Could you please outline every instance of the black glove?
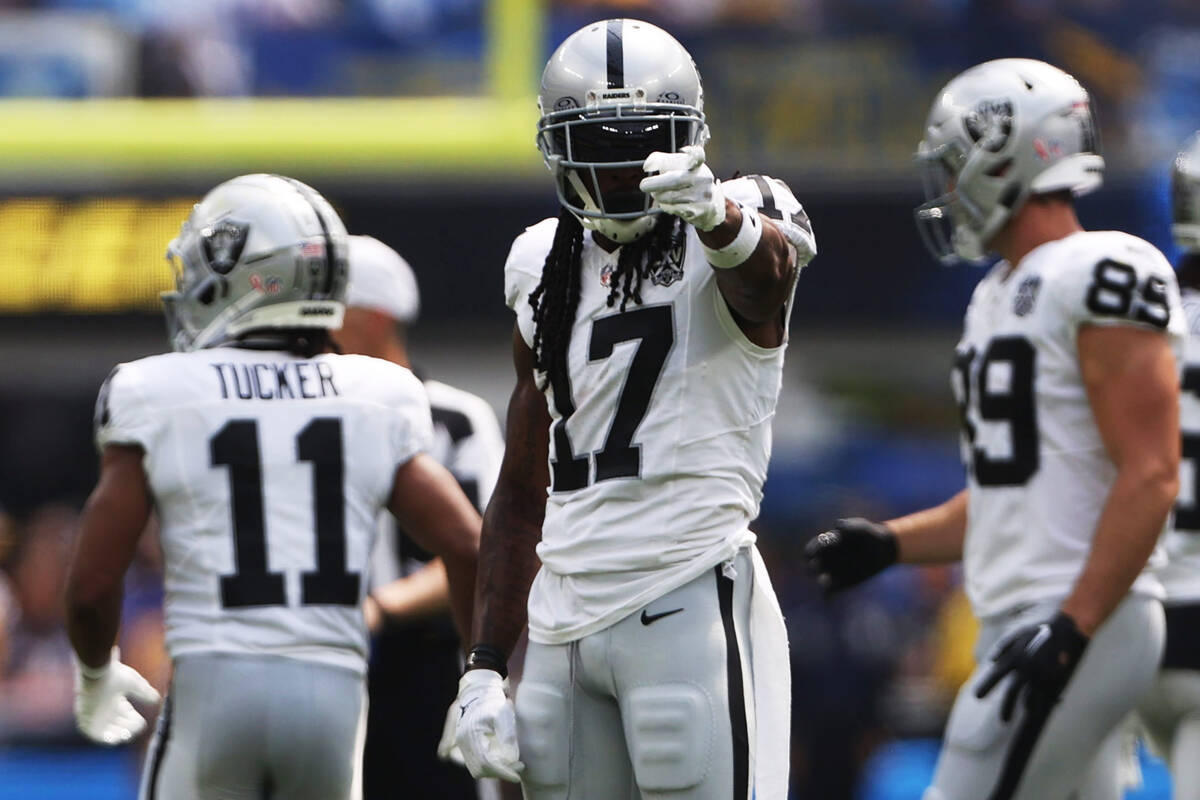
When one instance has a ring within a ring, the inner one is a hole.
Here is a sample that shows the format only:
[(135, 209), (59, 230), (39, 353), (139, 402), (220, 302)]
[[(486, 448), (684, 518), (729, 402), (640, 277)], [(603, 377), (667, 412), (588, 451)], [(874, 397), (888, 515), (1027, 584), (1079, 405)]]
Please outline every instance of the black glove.
[(1010, 720), (1021, 690), (1025, 689), (1026, 708), (1031, 712), (1047, 713), (1056, 704), (1077, 666), (1090, 640), (1078, 628), (1072, 619), (1060, 611), (1047, 621), (1018, 629), (1000, 644), (993, 658), (993, 666), (976, 688), (975, 697), (984, 698), (1007, 674), (1012, 673), (1012, 679), (1005, 695), (1000, 714), (1002, 720), (1006, 722)]
[(818, 581), (827, 592), (835, 592), (862, 582), (896, 562), (898, 551), (895, 535), (886, 526), (860, 518), (839, 519), (832, 529), (813, 538), (805, 546), (804, 555), (811, 570), (816, 574)]

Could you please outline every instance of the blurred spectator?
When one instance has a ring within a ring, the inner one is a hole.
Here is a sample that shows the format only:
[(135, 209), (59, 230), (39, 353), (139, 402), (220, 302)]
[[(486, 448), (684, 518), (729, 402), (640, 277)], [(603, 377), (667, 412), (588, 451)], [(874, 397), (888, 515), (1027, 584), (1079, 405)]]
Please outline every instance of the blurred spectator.
[(8, 653), (0, 677), (0, 739), (12, 742), (62, 742), (74, 739), (73, 700), (73, 674), (70, 648), (63, 626), (63, 587), (77, 520), (75, 512), (63, 506), (48, 506), (34, 513), (24, 527), (11, 572), (12, 592), (15, 603), (7, 620)]
[[(0, 740), (10, 744), (61, 744), (81, 742), (75, 731), (73, 714), (74, 688), (70, 645), (65, 634), (63, 589), (78, 518), (76, 511), (64, 505), (47, 505), (33, 512), (14, 537), (16, 542), (8, 573), (0, 573)], [(137, 668), (161, 691), (169, 680), (169, 665), (164, 652), (161, 612), (161, 559), (154, 530), (142, 536), (137, 562), (127, 578), (124, 623), (120, 639), (125, 661)], [(11, 540), (6, 517), (0, 516), (0, 563), (4, 563), (4, 542)]]

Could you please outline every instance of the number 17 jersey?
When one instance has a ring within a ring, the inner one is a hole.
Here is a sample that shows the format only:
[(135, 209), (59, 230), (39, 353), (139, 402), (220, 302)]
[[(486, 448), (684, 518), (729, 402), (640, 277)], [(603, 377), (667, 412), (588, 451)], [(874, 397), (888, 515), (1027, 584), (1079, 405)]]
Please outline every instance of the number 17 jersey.
[(229, 347), (154, 356), (118, 366), (106, 381), (97, 404), (97, 445), (138, 445), (144, 452), (143, 464), (157, 513), (165, 562), (166, 645), (172, 659), (190, 653), (218, 652), (292, 657), (365, 672), (366, 634), (360, 606), (366, 591), (365, 572), (376, 532), (376, 516), (388, 501), (397, 467), (430, 444), (432, 429), (428, 401), (421, 383), (405, 368), (366, 356), (326, 354), (307, 359), (286, 354)]
[[(620, 251), (607, 253), (585, 232), (580, 260), (581, 290), (568, 353), (568, 379), (545, 390), (551, 422), (549, 455), (551, 482), (538, 554), (543, 564), (528, 597), (530, 639), (551, 645), (577, 640), (612, 624), (733, 555), (753, 538), (746, 527), (758, 513), (771, 447), (771, 426), (781, 385), (784, 347), (759, 348), (742, 333), (720, 291), (694, 228), (687, 226), (682, 244), (650, 267), (640, 289), (642, 303), (608, 304)], [(507, 300), (526, 343), (532, 347), (535, 329), (529, 298), (539, 281), (558, 223), (550, 218), (530, 228), (514, 242), (505, 270)], [(785, 236), (812, 236), (805, 215), (787, 187), (775, 179), (753, 176), (722, 183), (726, 195), (774, 219)]]
[[(1131, 325), (1164, 334), (1180, 363), (1186, 328), (1175, 275), (1160, 251), (1141, 239), (1119, 232), (1079, 232), (1033, 249), (1014, 270), (1005, 262), (998, 263), (977, 286), (966, 313), (963, 336), (957, 347), (952, 383), (962, 412), (962, 452), (968, 475), (969, 505), (963, 561), (965, 588), (976, 616), (986, 619), (1034, 603), (1066, 598), (1090, 553), (1096, 527), (1117, 471), (1096, 425), (1079, 366), (1077, 335), (1084, 325)], [(1148, 569), (1134, 582), (1133, 591), (1161, 598), (1162, 587)]]

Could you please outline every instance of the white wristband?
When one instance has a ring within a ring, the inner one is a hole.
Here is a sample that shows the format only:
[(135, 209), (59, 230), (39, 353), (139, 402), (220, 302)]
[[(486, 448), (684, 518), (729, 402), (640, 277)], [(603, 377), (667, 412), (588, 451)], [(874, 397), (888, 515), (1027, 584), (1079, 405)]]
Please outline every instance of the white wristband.
[(733, 241), (723, 247), (714, 249), (702, 244), (708, 262), (711, 266), (721, 269), (733, 268), (745, 262), (754, 253), (762, 234), (762, 222), (756, 210), (747, 208), (738, 203), (741, 212), (742, 222), (738, 232)]

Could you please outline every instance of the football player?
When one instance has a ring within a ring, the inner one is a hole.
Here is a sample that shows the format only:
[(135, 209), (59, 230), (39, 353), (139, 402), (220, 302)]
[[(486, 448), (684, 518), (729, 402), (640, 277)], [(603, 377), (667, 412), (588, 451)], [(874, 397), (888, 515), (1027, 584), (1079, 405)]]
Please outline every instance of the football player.
[(1189, 334), (1181, 397), (1182, 454), (1185, 466), (1181, 471), (1181, 485), (1172, 526), (1165, 540), (1169, 564), (1159, 573), (1166, 592), (1166, 644), (1157, 681), (1139, 706), (1138, 716), (1151, 742), (1170, 764), (1176, 800), (1200, 800), (1200, 703), (1200, 492), (1200, 353), (1200, 133), (1195, 134), (1175, 160), (1172, 173), (1173, 236), (1183, 254), (1177, 269)]
[[(457, 740), (472, 773), (521, 781), (528, 799), (646, 797), (781, 800), (786, 797), (790, 693), (785, 629), (748, 524), (758, 513), (787, 338), (789, 307), (799, 269), (816, 253), (808, 218), (784, 183), (761, 175), (719, 183), (705, 161), (706, 128), (700, 79), (689, 53), (665, 31), (639, 20), (611, 19), (586, 26), (566, 39), (552, 55), (541, 80), (538, 143), (557, 184), (560, 213), (529, 228), (515, 240), (505, 267), (506, 300), (516, 315), (513, 344), (517, 381), (508, 410), (507, 443), (500, 478), (485, 515), (473, 646), (460, 684)], [(528, 615), (530, 644), (514, 709), (505, 692), (506, 659)]]
[[(369, 576), (368, 620), (375, 616), (368, 680), (369, 706), (364, 758), (364, 797), (368, 800), (409, 795), (450, 800), (476, 800), (476, 783), (462, 766), (440, 761), (437, 752), (448, 702), (455, 696), (457, 671), (461, 669), (462, 646), (446, 614), (450, 596), (443, 562), (413, 542), (388, 514), (382, 514)], [(343, 324), (333, 335), (343, 352), (369, 355), (409, 367), (408, 330), (418, 317), (419, 295), (414, 271), (397, 251), (370, 236), (349, 236), (349, 280)], [(484, 508), (497, 478), (504, 442), (495, 413), (484, 399), (435, 380), (422, 380), (431, 405), (434, 432), (429, 454), (449, 469), (477, 509)]]
[(934, 102), (917, 155), (926, 172), (928, 201), (917, 210), (917, 220), (935, 254), (945, 261), (1003, 257), (979, 283), (968, 307), (951, 379), (961, 408), (967, 487), (942, 505), (882, 523), (846, 519), (808, 544), (807, 555), (825, 587), (833, 591), (859, 582), (896, 561), (915, 564), (963, 561), (966, 592), (981, 623), (976, 672), (959, 693), (950, 716), (941, 757), (924, 800), (1060, 800), (1080, 791), (1090, 798), (1119, 798), (1120, 722), (1153, 681), (1163, 641), (1162, 586), (1146, 568), (1179, 486), (1178, 372), (1185, 322), (1174, 273), (1160, 252), (1145, 241), (1120, 232), (1083, 232), (1072, 198), (1100, 187), (1103, 169), (1088, 94), (1072, 77), (1047, 63), (1005, 58), (968, 69), (945, 87)]
[(336, 213), (318, 193), (301, 182), (274, 175), (247, 175), (219, 184), (197, 205), (168, 249), (178, 289), (163, 296), (175, 351), (118, 366), (101, 389), (96, 418), (100, 479), (86, 506), (67, 591), (69, 635), (78, 660), (76, 715), (80, 730), (94, 740), (115, 745), (138, 735), (145, 722), (126, 697), (150, 700), (146, 685), (113, 648), (119, 622), (123, 576), (151, 510), (158, 516), (165, 559), (166, 644), (175, 671), (142, 779), (142, 800), (248, 797), (325, 799), (358, 797), (363, 730), (367, 638), (361, 609), (378, 511), (388, 507), (417, 543), (442, 558), (449, 581), (452, 610), (461, 629), (470, 621), (480, 518), (451, 475), (427, 454), (432, 434), (428, 401), (420, 382), (405, 368), (365, 356), (328, 354), (330, 330), (341, 324), (346, 280), (346, 232)]

